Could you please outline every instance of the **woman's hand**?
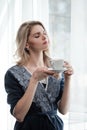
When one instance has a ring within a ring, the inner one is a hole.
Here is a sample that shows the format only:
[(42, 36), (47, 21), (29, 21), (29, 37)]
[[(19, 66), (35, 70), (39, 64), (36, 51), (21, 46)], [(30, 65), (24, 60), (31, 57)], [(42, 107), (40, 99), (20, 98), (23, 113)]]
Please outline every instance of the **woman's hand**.
[(55, 72), (51, 70), (47, 70), (49, 69), (45, 67), (42, 67), (38, 68), (34, 71), (32, 75), (34, 79), (38, 81), (43, 80), (43, 79), (48, 77), (50, 75), (54, 75)]
[(66, 69), (64, 73), (65, 74), (65, 78), (66, 76), (67, 78), (71, 76), (74, 72), (72, 66), (66, 61), (64, 61), (64, 66)]

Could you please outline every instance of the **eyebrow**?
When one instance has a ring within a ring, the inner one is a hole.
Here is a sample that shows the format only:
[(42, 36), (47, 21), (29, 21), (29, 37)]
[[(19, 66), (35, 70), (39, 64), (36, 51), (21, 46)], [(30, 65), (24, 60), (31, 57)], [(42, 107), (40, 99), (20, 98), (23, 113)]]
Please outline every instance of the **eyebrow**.
[(40, 34), (40, 32), (35, 32), (37, 33), (31, 34), (33, 36), (37, 34)]
[[(30, 34), (33, 36), (37, 34), (40, 34), (42, 32), (37, 32), (33, 34)], [(44, 29), (43, 33), (46, 32)]]

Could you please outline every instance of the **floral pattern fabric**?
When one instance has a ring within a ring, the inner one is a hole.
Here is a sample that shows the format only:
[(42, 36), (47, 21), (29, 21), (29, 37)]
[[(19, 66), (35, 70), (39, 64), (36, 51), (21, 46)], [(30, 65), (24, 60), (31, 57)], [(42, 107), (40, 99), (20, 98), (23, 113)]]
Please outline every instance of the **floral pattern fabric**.
[[(36, 105), (36, 106), (41, 108), (42, 112), (50, 111), (56, 109), (57, 109), (58, 96), (60, 100), (61, 97), (59, 97), (61, 90), (63, 91), (64, 83), (64, 78), (62, 77), (59, 79), (57, 79), (51, 76), (49, 76), (48, 79), (48, 85), (47, 90), (45, 90), (43, 85), (41, 85), (43, 84), (39, 82), (37, 87), (35, 95), (33, 101)], [(12, 74), (17, 80), (22, 87), (23, 91), (26, 91), (27, 87), (28, 86), (31, 75), (24, 67), (21, 67), (16, 65), (9, 69), (9, 70)]]

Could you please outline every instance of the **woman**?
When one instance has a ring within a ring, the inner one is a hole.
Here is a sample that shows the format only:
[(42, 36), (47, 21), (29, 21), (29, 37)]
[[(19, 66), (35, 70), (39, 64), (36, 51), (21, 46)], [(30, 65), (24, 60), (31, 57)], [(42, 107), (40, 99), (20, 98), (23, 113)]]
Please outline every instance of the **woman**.
[(69, 104), (69, 97), (70, 83), (71, 75), (73, 74), (73, 70), (69, 63), (65, 61), (65, 65), (64, 66), (68, 69), (64, 72), (63, 72), (61, 78), (58, 73), (52, 70), (49, 70), (50, 64), (50, 58), (48, 57), (49, 47), (49, 39), (45, 28), (41, 22), (37, 21), (29, 21), (31, 22), (26, 22), (21, 25), (18, 31), (16, 39), (17, 47), (17, 54), (19, 59), (18, 60), (16, 65), (8, 69), (8, 70), (5, 75), (5, 89), (7, 93), (7, 99), (8, 105), (9, 103), (11, 107), (10, 111), (12, 115), (16, 118), (16, 122), (14, 128), (14, 130), (63, 130), (63, 122), (57, 114), (57, 109), (62, 114), (66, 114), (68, 110)]

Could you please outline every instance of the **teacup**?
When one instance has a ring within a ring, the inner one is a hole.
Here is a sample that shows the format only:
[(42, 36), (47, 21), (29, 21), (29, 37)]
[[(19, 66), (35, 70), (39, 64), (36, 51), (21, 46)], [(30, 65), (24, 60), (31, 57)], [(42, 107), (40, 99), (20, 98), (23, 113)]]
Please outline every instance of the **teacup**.
[(50, 60), (50, 64), (52, 69), (58, 72), (63, 72), (65, 69), (64, 64), (64, 60), (62, 59), (58, 59), (60, 60), (53, 59), (55, 60)]

